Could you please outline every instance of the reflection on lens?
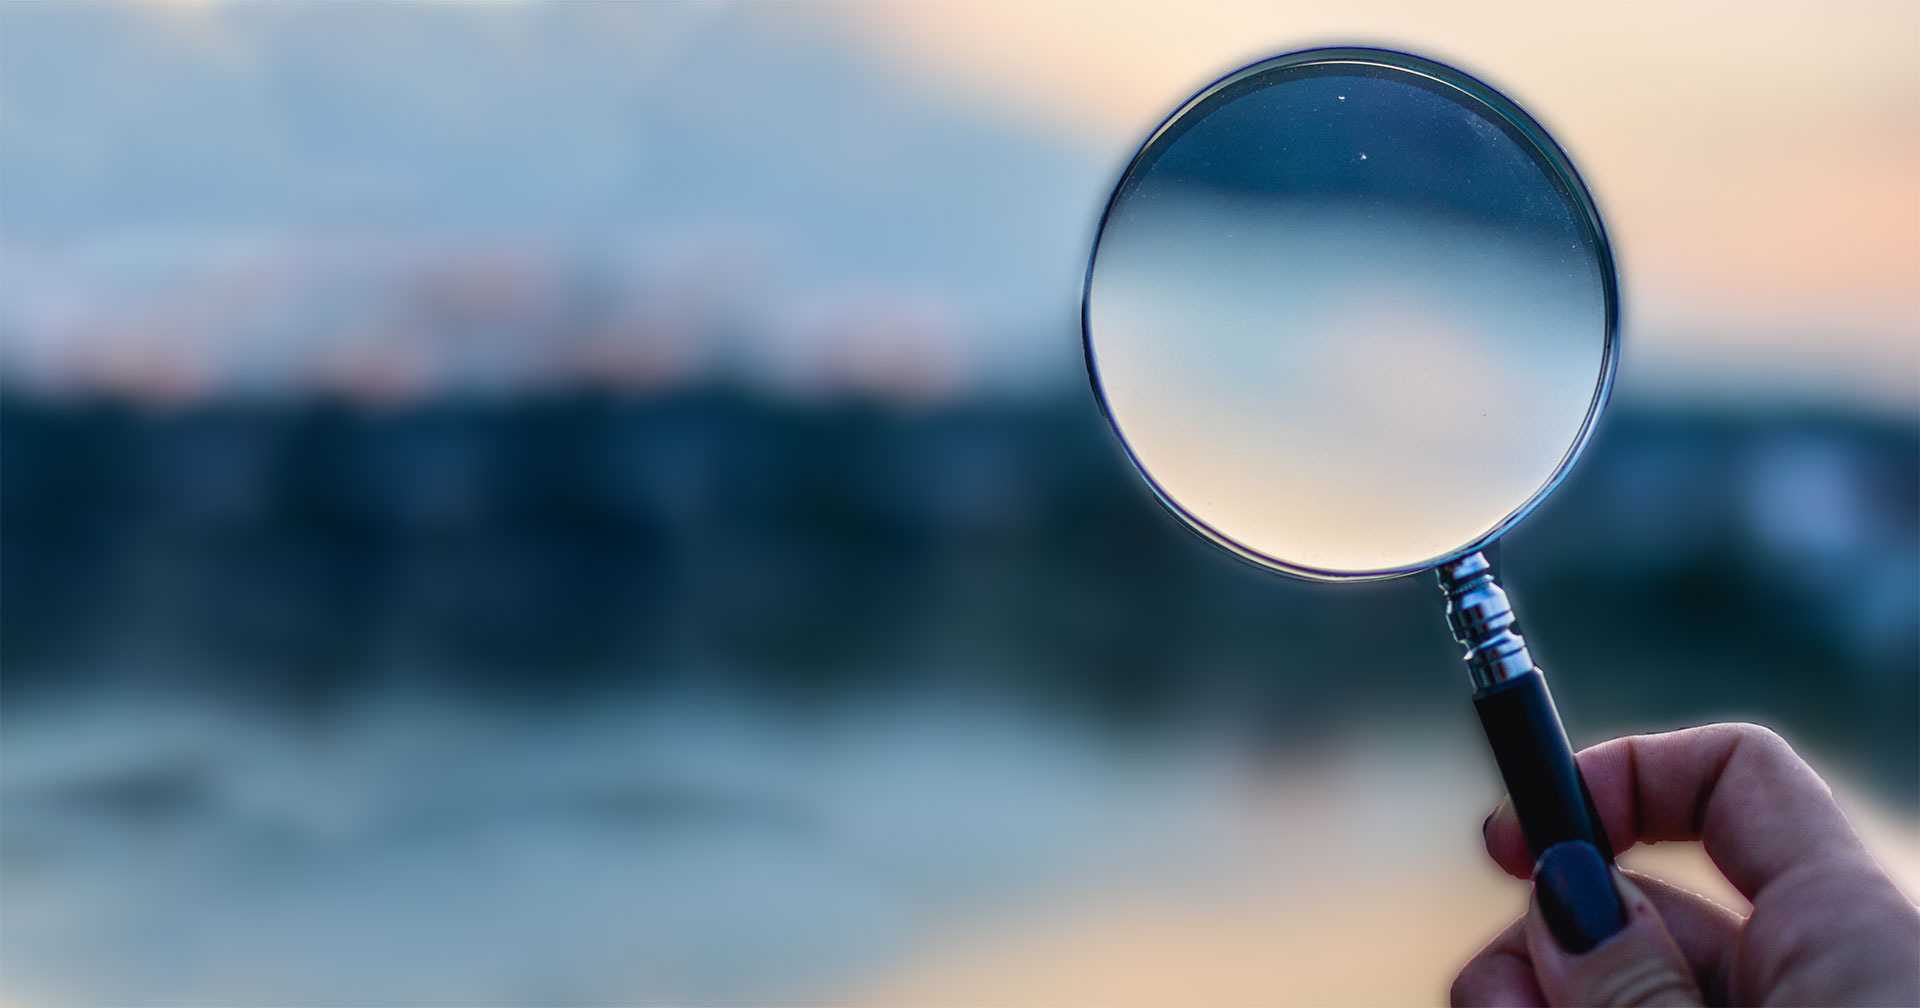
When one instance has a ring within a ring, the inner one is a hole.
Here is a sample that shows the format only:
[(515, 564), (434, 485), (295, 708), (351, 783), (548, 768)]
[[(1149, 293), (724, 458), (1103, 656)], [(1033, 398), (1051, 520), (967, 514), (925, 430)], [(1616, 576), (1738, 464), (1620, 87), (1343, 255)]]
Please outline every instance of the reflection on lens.
[(1605, 371), (1608, 323), (1604, 254), (1577, 198), (1526, 139), (1450, 86), (1391, 67), (1322, 64), (1248, 75), (1202, 99), (1152, 141), (1121, 184), (1100, 235), (1087, 294), (1088, 347), (1109, 414), (1136, 461), (1176, 508), (1214, 533), (1286, 566), (1363, 573), (1416, 567), (1475, 542), (1548, 485), (1584, 428)]

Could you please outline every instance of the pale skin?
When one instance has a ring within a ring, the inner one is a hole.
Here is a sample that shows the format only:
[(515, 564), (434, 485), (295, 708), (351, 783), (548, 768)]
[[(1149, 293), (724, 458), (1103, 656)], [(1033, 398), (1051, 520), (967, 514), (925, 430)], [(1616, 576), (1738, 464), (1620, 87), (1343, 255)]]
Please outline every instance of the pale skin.
[[(1818, 775), (1775, 733), (1754, 725), (1726, 724), (1610, 741), (1580, 753), (1577, 759), (1616, 852), (1640, 842), (1696, 840), (1753, 909), (1745, 918), (1698, 895), (1634, 873), (1615, 875), (1628, 915), (1628, 926), (1581, 956), (1560, 950), (1541, 921), (1538, 902), (1465, 965), (1450, 991), (1453, 1005), (1552, 1006), (1577, 1005), (1920, 1005), (1920, 914), (1869, 854)], [(1485, 826), (1488, 852), (1506, 872), (1525, 879), (1534, 867), (1511, 807), (1503, 802)]]

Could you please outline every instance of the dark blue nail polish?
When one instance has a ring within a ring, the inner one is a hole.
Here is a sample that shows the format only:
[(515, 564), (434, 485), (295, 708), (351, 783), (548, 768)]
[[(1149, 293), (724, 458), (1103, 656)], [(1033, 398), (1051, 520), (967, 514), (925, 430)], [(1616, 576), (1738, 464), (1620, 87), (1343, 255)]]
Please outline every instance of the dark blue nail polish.
[(1542, 853), (1536, 864), (1534, 875), (1536, 893), (1548, 929), (1563, 949), (1572, 954), (1584, 953), (1624, 927), (1624, 913), (1607, 863), (1595, 846), (1583, 841), (1565, 841), (1552, 846)]

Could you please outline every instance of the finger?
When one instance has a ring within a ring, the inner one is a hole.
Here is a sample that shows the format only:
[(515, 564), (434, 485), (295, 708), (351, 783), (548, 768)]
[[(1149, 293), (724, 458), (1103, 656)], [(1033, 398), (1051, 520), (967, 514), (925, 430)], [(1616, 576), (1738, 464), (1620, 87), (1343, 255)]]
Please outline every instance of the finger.
[[(1534, 858), (1526, 843), (1510, 798), (1503, 796), (1482, 824), (1483, 838), (1488, 854), (1503, 871), (1516, 878), (1525, 879), (1531, 876)], [(1610, 832), (1609, 838), (1616, 846), (1616, 853), (1620, 850), (1618, 838), (1613, 837)]]
[(1527, 948), (1524, 917), (1506, 928), (1464, 966), (1456, 978), (1450, 991), (1450, 1003), (1457, 1008), (1539, 1008), (1548, 1004), (1535, 978)]
[[(1767, 882), (1793, 869), (1825, 864), (1854, 866), (1872, 862), (1821, 779), (1772, 731), (1753, 725), (1726, 724), (1613, 740), (1580, 753), (1577, 760), (1616, 853), (1637, 841), (1702, 840), (1710, 857), (1734, 886), (1752, 901)], [(1489, 854), (1508, 873), (1526, 878), (1533, 865), (1510, 802), (1502, 801), (1484, 829)]]
[[(1654, 905), (1707, 999), (1724, 1004), (1729, 986), (1729, 956), (1744, 921), (1738, 914), (1700, 895), (1629, 870), (1624, 873)], [(1525, 921), (1522, 917), (1496, 936), (1464, 966), (1451, 987), (1450, 1002), (1457, 1006), (1519, 1005), (1536, 1006), (1547, 1004), (1535, 975), (1525, 936)]]
[[(1624, 873), (1654, 905), (1704, 995), (1715, 1003), (1724, 1003), (1729, 989), (1729, 956), (1743, 922), (1739, 915), (1699, 895), (1629, 870)], [(1534, 973), (1522, 917), (1499, 934), (1463, 966), (1452, 986), (1449, 1001), (1456, 1006), (1539, 1006), (1548, 1004)]]
[(1540, 901), (1551, 894), (1537, 894), (1525, 922), (1529, 955), (1538, 982), (1550, 1005), (1604, 1008), (1640, 1008), (1644, 1006), (1697, 1006), (1705, 1003), (1689, 967), (1650, 899), (1616, 870), (1613, 874), (1627, 920), (1625, 927), (1581, 954), (1571, 954), (1559, 945), (1546, 924)]
[(1637, 872), (1623, 871), (1628, 879), (1651, 901), (1706, 997), (1715, 1003), (1726, 1003), (1729, 989), (1731, 955), (1745, 920), (1739, 914), (1700, 895)]

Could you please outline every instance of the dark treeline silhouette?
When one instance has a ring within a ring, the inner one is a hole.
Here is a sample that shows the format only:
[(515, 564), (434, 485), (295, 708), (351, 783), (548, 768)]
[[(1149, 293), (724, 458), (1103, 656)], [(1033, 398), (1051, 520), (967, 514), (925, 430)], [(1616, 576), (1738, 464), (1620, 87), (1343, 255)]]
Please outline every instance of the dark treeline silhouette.
[[(1225, 718), (1278, 738), (1337, 726), (1339, 711), (1359, 705), (1466, 706), (1433, 586), (1424, 578), (1360, 585), (1309, 585), (1255, 571), (1181, 532), (1132, 475), (1085, 399), (969, 400), (909, 411), (873, 401), (788, 401), (716, 386), (639, 398), (592, 391), (374, 406), (318, 398), (294, 402), (218, 401), (160, 409), (105, 399), (0, 398), (0, 654), (9, 704), (89, 690), (190, 690), (317, 715), (389, 686), (420, 685), (515, 703), (569, 700), (617, 689), (721, 685), (799, 701), (914, 683), (1006, 689), (1131, 725), (1190, 715)], [(1828, 737), (1905, 795), (1912, 791), (1920, 694), (1920, 433), (1907, 423), (1832, 416), (1662, 412), (1618, 404), (1573, 479), (1506, 542), (1500, 562), (1538, 656), (1552, 671), (1576, 732), (1735, 713)]]

